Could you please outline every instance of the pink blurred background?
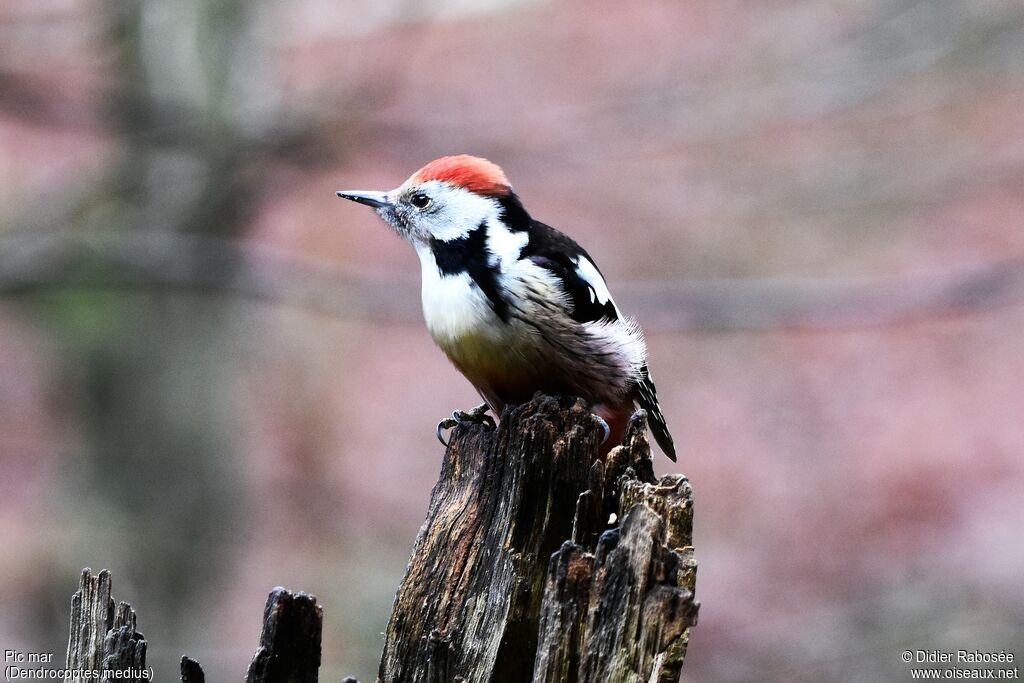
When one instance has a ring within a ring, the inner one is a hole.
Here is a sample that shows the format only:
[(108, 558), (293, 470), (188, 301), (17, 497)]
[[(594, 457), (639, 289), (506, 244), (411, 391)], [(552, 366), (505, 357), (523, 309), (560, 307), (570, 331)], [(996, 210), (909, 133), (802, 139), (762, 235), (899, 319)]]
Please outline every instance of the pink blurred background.
[(867, 681), (908, 679), (903, 649), (1007, 649), (1024, 658), (1024, 20), (1019, 2), (833, 0), (589, 2), (324, 2), (7, 0), (0, 11), (0, 648), (64, 652), (70, 596), (82, 566), (113, 570), (115, 596), (134, 605), (159, 679), (173, 679), (181, 653), (200, 659), (211, 681), (241, 677), (256, 645), (264, 598), (278, 584), (315, 593), (325, 608), (323, 681), (373, 680), (388, 612), (441, 462), (433, 425), (454, 408), (474, 405), (475, 393), (432, 345), (419, 317), (418, 261), (370, 212), (333, 197), (338, 188), (389, 189), (435, 156), (466, 151), (501, 163), (532, 214), (576, 237), (599, 262), (620, 305), (645, 327), (661, 396), (680, 451), (678, 467), (695, 485), (700, 624), (692, 636), (685, 681)]

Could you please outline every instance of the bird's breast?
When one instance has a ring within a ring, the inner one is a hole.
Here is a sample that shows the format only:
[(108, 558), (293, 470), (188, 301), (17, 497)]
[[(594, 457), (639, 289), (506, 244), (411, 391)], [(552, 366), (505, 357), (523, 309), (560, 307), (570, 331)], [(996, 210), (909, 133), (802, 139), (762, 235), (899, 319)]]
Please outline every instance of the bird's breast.
[(474, 338), (485, 338), (499, 335), (502, 322), (495, 313), (486, 296), (468, 273), (442, 274), (435, 268), (424, 268), (421, 296), (424, 316), (428, 329), (437, 343), (442, 346), (461, 340), (469, 341)]
[(532, 382), (533, 370), (531, 360), (536, 357), (535, 340), (524, 334), (521, 325), (500, 317), (491, 300), (468, 272), (442, 273), (433, 263), (431, 259), (425, 258), (423, 265), (421, 298), (426, 325), (434, 341), (465, 376), (484, 393), (488, 387), (503, 387)]

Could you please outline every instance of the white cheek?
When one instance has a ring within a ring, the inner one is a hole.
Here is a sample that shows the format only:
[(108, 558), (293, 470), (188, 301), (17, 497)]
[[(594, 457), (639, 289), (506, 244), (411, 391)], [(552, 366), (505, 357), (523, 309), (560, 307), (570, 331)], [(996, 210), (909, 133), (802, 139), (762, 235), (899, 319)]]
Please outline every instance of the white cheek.
[(423, 185), (423, 190), (432, 196), (436, 211), (427, 211), (420, 215), (417, 222), (427, 233), (436, 239), (447, 241), (463, 237), (482, 223), (493, 219), (497, 214), (498, 209), (494, 201), (461, 188), (455, 188), (434, 181)]

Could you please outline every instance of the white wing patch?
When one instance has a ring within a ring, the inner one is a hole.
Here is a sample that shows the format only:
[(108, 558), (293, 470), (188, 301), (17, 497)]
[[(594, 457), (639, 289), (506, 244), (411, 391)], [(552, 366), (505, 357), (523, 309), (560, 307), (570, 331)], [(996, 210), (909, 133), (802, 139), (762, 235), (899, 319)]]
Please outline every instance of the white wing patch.
[(573, 258), (577, 265), (576, 270), (577, 275), (589, 285), (590, 289), (592, 302), (605, 304), (611, 301), (614, 305), (611, 295), (603, 278), (594, 264), (588, 259), (582, 255)]

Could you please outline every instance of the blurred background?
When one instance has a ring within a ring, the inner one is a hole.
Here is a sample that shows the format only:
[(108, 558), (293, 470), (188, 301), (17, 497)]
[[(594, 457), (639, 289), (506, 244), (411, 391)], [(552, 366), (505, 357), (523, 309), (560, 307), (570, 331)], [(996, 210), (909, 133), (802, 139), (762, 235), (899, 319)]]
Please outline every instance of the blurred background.
[[(338, 188), (389, 189), (434, 157), (467, 151), (501, 163), (533, 215), (577, 237), (599, 262), (620, 305), (645, 326), (661, 397), (697, 498), (696, 540), (702, 610), (683, 675), (691, 681), (865, 681), (906, 679), (902, 649), (1024, 649), (1024, 117), (1024, 6), (1012, 0), (543, 1), (417, 2), (185, 0), (3, 0), (0, 17), (0, 647), (64, 655), (70, 597), (83, 566), (113, 570), (115, 596), (135, 606), (159, 680), (173, 680), (182, 652), (201, 660), (211, 680), (239, 679), (255, 649), (265, 594), (277, 584), (314, 593), (325, 607), (323, 681), (374, 680), (386, 619), (443, 456), (433, 426), (454, 408), (475, 405), (476, 395), (433, 346), (419, 316), (418, 260), (369, 210), (334, 198)], [(661, 474), (677, 467), (659, 455)]]

